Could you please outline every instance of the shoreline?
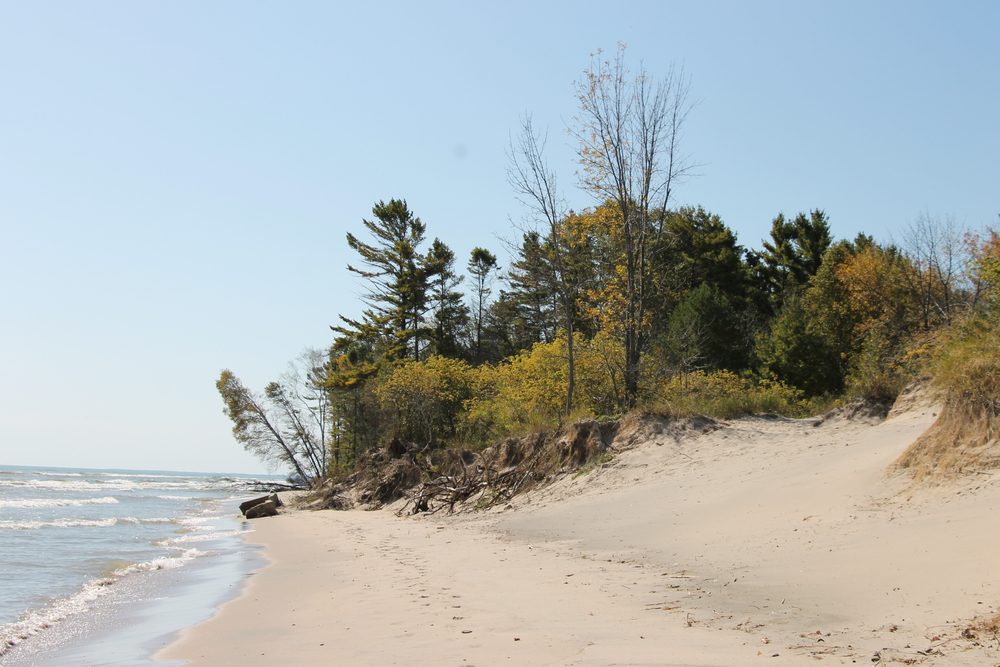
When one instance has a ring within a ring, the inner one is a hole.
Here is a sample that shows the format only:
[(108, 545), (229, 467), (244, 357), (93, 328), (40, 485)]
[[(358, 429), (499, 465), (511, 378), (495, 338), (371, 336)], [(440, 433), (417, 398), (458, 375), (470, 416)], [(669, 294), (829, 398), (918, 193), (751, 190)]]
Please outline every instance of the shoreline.
[[(66, 600), (71, 601), (99, 587), (84, 608), (70, 610), (65, 616), (43, 625), (30, 636), (5, 650), (0, 659), (3, 667), (64, 667), (68, 665), (119, 664), (152, 664), (151, 655), (159, 647), (171, 641), (181, 629), (210, 618), (220, 603), (237, 597), (242, 583), (257, 564), (261, 548), (240, 527), (242, 522), (230, 511), (212, 518), (217, 537), (196, 543), (209, 551), (182, 564), (173, 568), (168, 558), (161, 568), (157, 562), (129, 565), (105, 577), (86, 582), (81, 590)], [(235, 501), (226, 501), (234, 512), (236, 508)], [(47, 612), (44, 608), (34, 614), (41, 616)], [(60, 599), (55, 606), (65, 606), (66, 602)]]
[(647, 441), (579, 479), (569, 476), (492, 511), (468, 514), (397, 517), (390, 511), (296, 511), (254, 522), (254, 541), (263, 544), (269, 564), (250, 577), (240, 596), (222, 605), (211, 619), (185, 630), (153, 658), (224, 667), (283, 664), (422, 665), (460, 664), (740, 666), (760, 663), (797, 665), (816, 660), (971, 665), (1000, 663), (1000, 643), (961, 637), (975, 617), (998, 613), (1000, 574), (994, 555), (1000, 548), (1000, 479), (992, 473), (937, 489), (907, 490), (905, 478), (883, 474), (886, 467), (933, 422), (933, 411), (917, 409), (878, 425), (835, 419), (815, 428), (810, 420), (746, 418), (695, 436)]

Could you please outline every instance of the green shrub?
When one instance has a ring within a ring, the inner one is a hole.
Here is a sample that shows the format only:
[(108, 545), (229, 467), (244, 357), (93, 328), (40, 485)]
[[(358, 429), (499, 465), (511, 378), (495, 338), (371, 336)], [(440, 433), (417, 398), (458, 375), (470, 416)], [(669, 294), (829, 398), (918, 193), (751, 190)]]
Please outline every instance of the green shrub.
[(913, 377), (913, 364), (909, 364), (903, 341), (892, 335), (887, 335), (884, 326), (879, 325), (872, 328), (866, 337), (858, 354), (854, 356), (846, 382), (846, 393), (851, 398), (869, 399), (879, 401), (894, 401)]
[(649, 388), (646, 407), (651, 410), (675, 416), (689, 416), (698, 414), (725, 419), (754, 414), (776, 413), (788, 416), (808, 416), (817, 412), (818, 403), (805, 398), (802, 391), (778, 381), (737, 375), (728, 371), (709, 373), (698, 371), (693, 373), (673, 376), (658, 386)]
[(766, 374), (778, 381), (792, 385), (811, 396), (841, 392), (843, 388), (843, 359), (831, 341), (817, 329), (809, 312), (797, 296), (787, 300), (775, 319), (770, 332), (758, 340), (757, 353)]

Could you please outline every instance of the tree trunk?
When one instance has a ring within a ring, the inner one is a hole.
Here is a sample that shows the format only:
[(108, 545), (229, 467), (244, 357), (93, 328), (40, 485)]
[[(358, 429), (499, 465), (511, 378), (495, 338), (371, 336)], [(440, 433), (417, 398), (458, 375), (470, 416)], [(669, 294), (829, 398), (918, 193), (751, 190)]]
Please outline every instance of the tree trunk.
[(566, 413), (567, 417), (571, 416), (573, 404), (573, 397), (575, 381), (574, 348), (574, 333), (573, 318), (569, 308), (567, 308), (567, 328), (568, 332), (567, 345), (568, 369), (568, 384), (566, 406)]

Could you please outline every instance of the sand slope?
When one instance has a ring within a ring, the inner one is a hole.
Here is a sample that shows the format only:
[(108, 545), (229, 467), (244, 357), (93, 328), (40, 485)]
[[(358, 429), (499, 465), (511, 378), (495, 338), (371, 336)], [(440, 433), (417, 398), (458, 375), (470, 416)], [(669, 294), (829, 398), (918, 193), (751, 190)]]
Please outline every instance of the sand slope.
[(884, 469), (934, 421), (934, 408), (918, 406), (881, 424), (834, 419), (816, 427), (811, 420), (748, 418), (677, 438), (662, 435), (617, 456), (611, 463), (574, 478), (570, 476), (490, 513), (396, 518), (391, 512), (302, 512), (255, 522), (251, 540), (266, 543), (272, 564), (250, 579), (245, 595), (225, 605), (213, 619), (186, 632), (157, 658), (191, 660), (193, 665), (734, 665), (892, 662), (943, 665), (993, 665), (1000, 662), (1000, 639), (959, 637), (975, 615), (993, 615), (1000, 600), (1000, 486), (993, 475), (980, 475), (948, 488), (908, 490), (905, 477), (885, 478)]

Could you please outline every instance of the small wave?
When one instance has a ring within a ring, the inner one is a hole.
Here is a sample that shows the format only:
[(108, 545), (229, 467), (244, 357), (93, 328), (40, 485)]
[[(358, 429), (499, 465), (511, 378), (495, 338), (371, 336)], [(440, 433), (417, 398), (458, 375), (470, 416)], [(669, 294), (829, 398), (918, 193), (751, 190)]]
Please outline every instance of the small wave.
[(86, 481), (46, 480), (0, 480), (0, 486), (16, 487), (20, 489), (33, 489), (54, 490), (60, 492), (78, 492), (95, 491), (99, 492), (118, 491), (133, 491), (137, 486), (133, 483), (109, 484)]
[(80, 473), (65, 473), (43, 472), (35, 472), (34, 474), (41, 476), (67, 477), (81, 477), (84, 476)]
[(130, 565), (120, 568), (114, 572), (114, 576), (118, 577), (137, 572), (146, 572), (150, 571), (175, 569), (206, 553), (194, 548), (189, 548), (183, 550), (178, 556), (170, 557), (160, 557), (147, 562)]
[(163, 546), (168, 546), (179, 544), (184, 544), (240, 535), (248, 531), (236, 530), (222, 531), (210, 533), (208, 532), (187, 534), (172, 538), (167, 538), (162, 542)]
[(112, 577), (90, 581), (76, 594), (69, 598), (57, 601), (44, 609), (24, 613), (15, 622), (0, 626), (0, 655), (29, 637), (35, 635), (72, 615), (88, 610), (92, 602), (106, 593), (108, 586), (118, 581)]
[(0, 656), (24, 640), (54, 625), (72, 615), (87, 611), (91, 608), (93, 602), (108, 592), (109, 588), (123, 577), (133, 573), (177, 568), (204, 554), (196, 549), (188, 549), (175, 557), (161, 557), (148, 562), (129, 565), (118, 569), (110, 576), (89, 581), (74, 596), (56, 601), (42, 609), (25, 612), (15, 622), (0, 626)]
[(138, 524), (151, 524), (174, 523), (178, 522), (175, 519), (158, 517), (148, 518), (126, 517), (121, 517), (116, 520), (121, 523)]
[(50, 527), (57, 528), (86, 527), (110, 527), (115, 525), (118, 520), (114, 518), (108, 518), (96, 520), (70, 519), (60, 519), (49, 521), (16, 521), (8, 520), (0, 521), (0, 530), (33, 530)]
[(211, 520), (213, 518), (205, 515), (200, 517), (186, 517), (180, 518), (175, 520), (178, 524), (186, 526), (194, 526), (199, 525)]
[[(92, 492), (100, 494), (117, 492), (158, 491), (163, 495), (175, 495), (178, 500), (182, 498), (179, 494), (197, 494), (201, 492), (236, 492), (238, 497), (246, 495), (255, 482), (238, 482), (208, 478), (170, 478), (163, 476), (155, 479), (141, 476), (128, 476), (117, 475), (91, 478), (69, 478), (65, 476), (61, 479), (28, 477), (20, 476), (0, 476), (0, 487), (15, 488), (19, 490), (37, 489), (59, 493)], [(199, 498), (188, 496), (185, 500)]]
[(161, 479), (184, 480), (189, 480), (193, 482), (203, 482), (212, 481), (216, 479), (210, 476), (196, 475), (190, 475), (181, 473), (175, 474), (149, 474), (138, 472), (99, 472), (94, 475), (99, 476), (117, 478), (133, 478), (143, 480), (157, 480)]
[(181, 523), (176, 519), (161, 517), (142, 518), (129, 516), (125, 517), (109, 518), (93, 520), (77, 519), (59, 519), (48, 521), (29, 520), (19, 521), (8, 520), (0, 521), (0, 530), (36, 530), (42, 528), (103, 527), (111, 527), (119, 523), (130, 524), (165, 524), (170, 523), (174, 524)]
[(86, 505), (107, 504), (118, 504), (119, 502), (115, 497), (104, 497), (102, 498), (80, 499), (81, 500), (69, 499), (32, 499), (0, 500), (0, 508), (40, 508), (63, 507), (77, 507)]

